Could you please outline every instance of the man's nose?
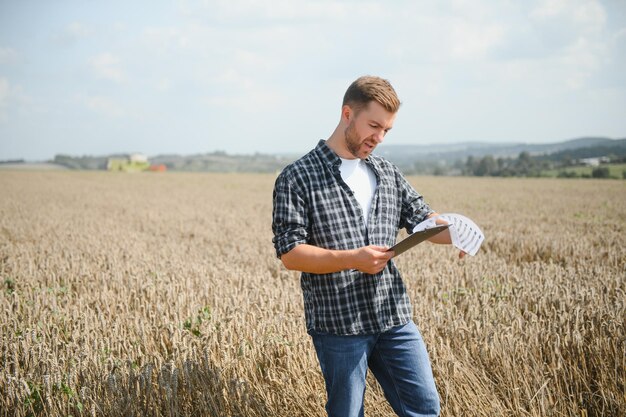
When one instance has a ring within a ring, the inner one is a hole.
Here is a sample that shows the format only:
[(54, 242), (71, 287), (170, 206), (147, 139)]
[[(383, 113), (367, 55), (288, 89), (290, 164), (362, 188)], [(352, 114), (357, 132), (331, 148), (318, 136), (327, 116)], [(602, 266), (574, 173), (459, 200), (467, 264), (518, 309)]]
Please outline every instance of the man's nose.
[(377, 143), (382, 143), (386, 132), (385, 131), (381, 129), (374, 134), (374, 139), (375, 139)]

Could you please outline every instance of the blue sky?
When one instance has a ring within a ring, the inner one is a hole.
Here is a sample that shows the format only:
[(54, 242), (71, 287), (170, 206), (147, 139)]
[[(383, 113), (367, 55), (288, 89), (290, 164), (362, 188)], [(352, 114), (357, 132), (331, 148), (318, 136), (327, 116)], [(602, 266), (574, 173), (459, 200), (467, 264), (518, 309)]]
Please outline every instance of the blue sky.
[(173, 1), (0, 1), (0, 159), (46, 160), (57, 154), (96, 155), (125, 152), (194, 154), (222, 150), (231, 153), (301, 153), (313, 148), (318, 140), (329, 136), (338, 121), (342, 96), (349, 83), (362, 74), (377, 74), (391, 81), (404, 104), (385, 143), (424, 144), (472, 141), (541, 143), (587, 136), (626, 137), (626, 4), (623, 0), (415, 1), (285, 0)]

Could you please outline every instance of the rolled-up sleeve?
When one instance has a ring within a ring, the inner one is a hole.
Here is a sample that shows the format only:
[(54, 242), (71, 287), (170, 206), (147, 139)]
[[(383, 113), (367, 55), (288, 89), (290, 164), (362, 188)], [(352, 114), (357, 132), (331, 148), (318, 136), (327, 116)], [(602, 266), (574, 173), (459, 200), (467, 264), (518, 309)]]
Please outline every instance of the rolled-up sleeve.
[(278, 259), (284, 254), (290, 251), (298, 245), (307, 242), (309, 225), (306, 202), (299, 194), (297, 189), (291, 183), (284, 172), (277, 179), (275, 183), (273, 195), (273, 214), (272, 229), (274, 234), (273, 241)]

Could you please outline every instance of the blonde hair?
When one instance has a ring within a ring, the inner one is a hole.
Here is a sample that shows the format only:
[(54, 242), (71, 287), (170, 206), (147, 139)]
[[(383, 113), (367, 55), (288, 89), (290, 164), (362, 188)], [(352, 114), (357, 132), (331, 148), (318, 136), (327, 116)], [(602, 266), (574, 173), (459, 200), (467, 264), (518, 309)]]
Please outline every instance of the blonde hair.
[(388, 111), (392, 113), (396, 113), (400, 107), (401, 103), (395, 91), (388, 80), (374, 76), (361, 76), (351, 84), (344, 95), (343, 104), (349, 106), (358, 113), (362, 109), (366, 107), (371, 101), (376, 101)]

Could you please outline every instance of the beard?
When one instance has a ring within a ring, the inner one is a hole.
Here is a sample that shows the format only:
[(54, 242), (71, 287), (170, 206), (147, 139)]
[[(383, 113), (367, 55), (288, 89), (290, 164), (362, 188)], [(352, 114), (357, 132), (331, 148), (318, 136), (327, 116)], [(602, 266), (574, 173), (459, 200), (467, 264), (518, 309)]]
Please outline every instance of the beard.
[(351, 121), (349, 125), (345, 130), (344, 134), (345, 138), (346, 146), (348, 150), (353, 156), (357, 158), (364, 159), (359, 156), (359, 152), (362, 146), (363, 142), (360, 138), (354, 124), (354, 121)]

